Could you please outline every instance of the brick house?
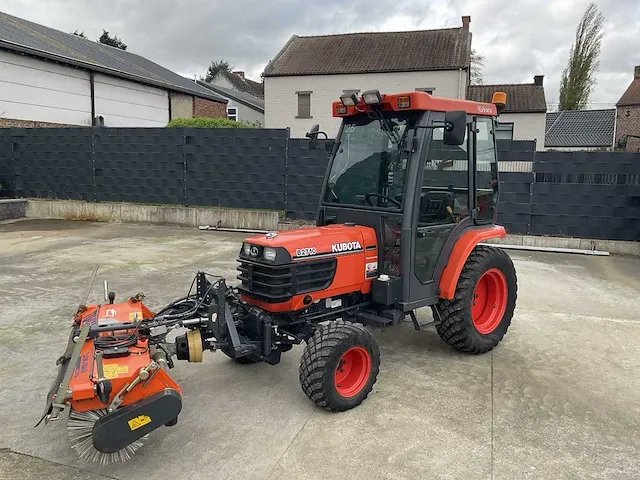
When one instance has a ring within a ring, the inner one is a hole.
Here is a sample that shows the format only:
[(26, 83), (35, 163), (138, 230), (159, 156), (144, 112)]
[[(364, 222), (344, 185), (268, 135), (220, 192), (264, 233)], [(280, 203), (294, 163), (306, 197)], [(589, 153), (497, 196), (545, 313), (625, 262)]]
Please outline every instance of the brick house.
[[(634, 77), (631, 83), (617, 103), (616, 106), (616, 143), (625, 135), (630, 135), (640, 136), (640, 65), (635, 67), (634, 72)], [(640, 151), (640, 138), (628, 138), (626, 149), (628, 151)]]
[(533, 83), (513, 84), (470, 85), (467, 94), (467, 99), (475, 101), (490, 103), (494, 92), (501, 91), (507, 93), (507, 103), (505, 108), (499, 116), (499, 123), (496, 133), (496, 139), (519, 140), (536, 140), (536, 150), (544, 150), (545, 146), (546, 113), (547, 109), (542, 75), (538, 75), (533, 78)]
[(77, 36), (59, 31), (0, 12), (0, 126), (26, 126), (30, 127), (63, 125), (88, 126), (97, 124), (116, 127), (163, 127), (172, 118), (197, 116), (226, 117), (226, 100), (213, 92), (141, 56)]

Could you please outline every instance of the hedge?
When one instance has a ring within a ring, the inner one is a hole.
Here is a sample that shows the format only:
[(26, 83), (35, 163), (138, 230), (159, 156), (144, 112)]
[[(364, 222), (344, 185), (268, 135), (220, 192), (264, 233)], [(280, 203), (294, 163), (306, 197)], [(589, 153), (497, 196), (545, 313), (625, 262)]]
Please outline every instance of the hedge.
[(239, 122), (225, 118), (193, 117), (195, 118), (180, 118), (172, 119), (167, 125), (167, 127), (194, 127), (217, 128), (255, 128), (255, 126), (251, 124), (243, 122)]

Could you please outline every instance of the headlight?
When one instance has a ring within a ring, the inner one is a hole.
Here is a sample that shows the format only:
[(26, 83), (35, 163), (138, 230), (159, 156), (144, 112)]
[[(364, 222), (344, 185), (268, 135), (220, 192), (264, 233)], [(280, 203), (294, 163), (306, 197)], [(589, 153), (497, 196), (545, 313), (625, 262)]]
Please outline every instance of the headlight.
[(247, 243), (244, 243), (243, 246), (243, 251), (245, 256), (250, 256), (250, 253), (251, 245)]
[(265, 260), (271, 261), (275, 260), (276, 256), (276, 250), (273, 248), (269, 247), (265, 247), (263, 252), (263, 256)]

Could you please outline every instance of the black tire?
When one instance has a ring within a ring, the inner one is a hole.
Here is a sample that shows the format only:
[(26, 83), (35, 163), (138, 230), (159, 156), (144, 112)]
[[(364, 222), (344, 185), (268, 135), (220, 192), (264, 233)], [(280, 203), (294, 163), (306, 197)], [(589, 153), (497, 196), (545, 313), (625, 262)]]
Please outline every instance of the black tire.
[[(477, 354), (488, 352), (498, 345), (506, 333), (511, 323), (517, 297), (517, 279), (515, 269), (509, 256), (502, 249), (485, 246), (476, 246), (468, 258), (461, 272), (453, 300), (442, 299), (435, 307), (440, 315), (434, 315), (437, 321), (439, 317), (443, 320), (436, 324), (436, 330), (443, 341), (460, 351)], [(485, 273), (494, 275), (496, 269), (501, 272), (506, 282), (506, 298), (504, 298), (504, 312), (501, 317), (496, 313), (494, 321), (484, 325), (480, 324), (477, 317), (475, 324), (472, 312), (475, 300), (476, 286)]]
[[(370, 332), (361, 326), (342, 320), (335, 320), (326, 325), (320, 326), (307, 344), (302, 355), (299, 370), (300, 383), (305, 394), (320, 407), (332, 411), (344, 411), (357, 406), (367, 397), (376, 381), (379, 370), (380, 358), (379, 348), (375, 338)], [(346, 392), (346, 385), (336, 384), (337, 375), (342, 375), (344, 371), (338, 367), (343, 365), (345, 358), (362, 359), (354, 362), (354, 366), (358, 363), (364, 365), (363, 361), (368, 363), (368, 368), (359, 370), (359, 375), (354, 367), (355, 377), (349, 371), (343, 381), (349, 384), (348, 378), (355, 378), (352, 387), (353, 393), (349, 392), (349, 396), (345, 396), (339, 392)]]

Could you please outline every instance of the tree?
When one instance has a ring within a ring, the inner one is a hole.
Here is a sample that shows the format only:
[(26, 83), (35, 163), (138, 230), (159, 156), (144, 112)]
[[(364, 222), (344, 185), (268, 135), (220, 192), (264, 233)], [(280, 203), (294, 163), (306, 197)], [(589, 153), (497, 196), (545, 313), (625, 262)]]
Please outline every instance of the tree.
[(583, 15), (576, 29), (575, 39), (572, 44), (567, 65), (563, 72), (561, 81), (559, 110), (581, 110), (586, 108), (595, 80), (595, 75), (599, 66), (598, 60), (601, 48), (601, 43), (603, 35), (602, 30), (604, 19), (603, 15), (599, 12), (595, 3), (590, 3)]
[(211, 61), (203, 81), (209, 82), (213, 81), (220, 73), (225, 72), (230, 73), (233, 68), (228, 61), (224, 60)]
[(116, 34), (113, 38), (109, 34), (109, 32), (103, 29), (103, 32), (98, 41), (100, 43), (121, 49), (122, 50), (127, 50), (127, 45), (120, 40)]
[(480, 85), (484, 83), (482, 71), (484, 67), (485, 57), (477, 52), (475, 49), (472, 49), (470, 59), (470, 77), (471, 84), (476, 85)]
[(84, 35), (84, 31), (78, 32), (77, 28), (73, 33), (73, 35), (74, 35), (84, 38), (88, 38)]

